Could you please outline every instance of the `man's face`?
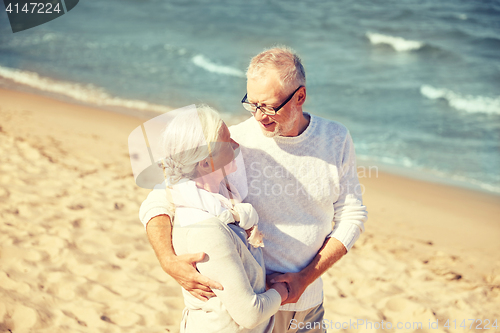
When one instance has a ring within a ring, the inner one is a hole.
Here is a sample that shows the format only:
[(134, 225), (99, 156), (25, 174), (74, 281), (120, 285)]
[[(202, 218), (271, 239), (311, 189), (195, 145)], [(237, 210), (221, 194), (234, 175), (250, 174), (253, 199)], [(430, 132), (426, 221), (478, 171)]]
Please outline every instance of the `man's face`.
[[(296, 96), (294, 96), (286, 105), (281, 108), (277, 114), (273, 116), (265, 115), (259, 110), (253, 114), (259, 125), (264, 135), (268, 137), (281, 136), (294, 136), (298, 135), (301, 112), (296, 108)], [(278, 107), (285, 100), (286, 100), (291, 92), (283, 90), (279, 82), (278, 75), (274, 70), (268, 70), (263, 78), (248, 79), (247, 84), (247, 97), (249, 102), (263, 106), (267, 106)]]

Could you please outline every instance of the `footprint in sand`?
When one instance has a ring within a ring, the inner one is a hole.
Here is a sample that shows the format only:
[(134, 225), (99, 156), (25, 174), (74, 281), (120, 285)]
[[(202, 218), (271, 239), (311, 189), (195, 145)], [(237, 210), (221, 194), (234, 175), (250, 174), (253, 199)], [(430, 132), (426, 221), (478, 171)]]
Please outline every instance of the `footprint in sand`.
[(25, 306), (21, 304), (16, 304), (12, 306), (4, 306), (2, 310), (2, 307), (0, 303), (0, 328), (4, 328), (8, 331), (13, 332), (24, 331), (29, 329), (33, 327), (37, 322), (39, 317), (36, 311), (29, 307)]
[[(398, 323), (403, 323), (402, 329), (398, 329), (398, 332), (415, 332), (419, 327), (417, 323), (421, 323), (421, 328), (425, 331), (429, 326), (429, 322), (435, 322), (436, 318), (432, 310), (420, 304), (414, 302), (403, 296), (394, 296), (387, 299), (380, 301), (377, 305), (387, 319), (389, 321), (395, 325)], [(439, 330), (432, 330), (432, 332), (443, 332)], [(406, 323), (409, 327), (403, 327)]]

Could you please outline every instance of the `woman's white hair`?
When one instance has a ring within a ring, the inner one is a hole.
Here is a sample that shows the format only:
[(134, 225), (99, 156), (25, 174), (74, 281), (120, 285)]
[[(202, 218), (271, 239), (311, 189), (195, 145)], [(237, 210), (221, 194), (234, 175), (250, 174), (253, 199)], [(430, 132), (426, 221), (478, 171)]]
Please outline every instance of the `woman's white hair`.
[(169, 186), (175, 184), (182, 178), (194, 179), (196, 176), (198, 163), (213, 154), (216, 154), (221, 145), (216, 144), (219, 138), (220, 132), (223, 122), (218, 113), (212, 108), (206, 105), (202, 105), (193, 110), (185, 111), (177, 115), (164, 130), (161, 136), (161, 145), (164, 149), (163, 153), (164, 159), (162, 160), (165, 177)]
[(279, 76), (280, 83), (283, 89), (291, 92), (299, 86), (305, 86), (306, 80), (305, 71), (300, 58), (295, 52), (294, 50), (288, 47), (280, 45), (266, 50), (253, 57), (247, 70), (247, 79), (261, 78), (265, 76), (267, 71), (271, 69), (275, 69)]

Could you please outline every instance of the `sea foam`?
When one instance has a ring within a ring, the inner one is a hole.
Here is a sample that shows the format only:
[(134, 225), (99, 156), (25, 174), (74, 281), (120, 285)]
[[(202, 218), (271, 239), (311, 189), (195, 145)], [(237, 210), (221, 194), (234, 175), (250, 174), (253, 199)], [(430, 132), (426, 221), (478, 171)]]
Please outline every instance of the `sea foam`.
[(204, 56), (199, 54), (193, 57), (192, 61), (195, 65), (204, 69), (207, 71), (215, 73), (220, 74), (238, 77), (245, 77), (245, 74), (241, 70), (229, 66), (219, 65), (212, 62)]
[(106, 106), (121, 107), (138, 110), (147, 111), (153, 111), (162, 113), (170, 111), (172, 109), (165, 106), (153, 104), (139, 100), (124, 99), (112, 96), (100, 88), (93, 85), (83, 85), (75, 83), (60, 81), (40, 76), (38, 73), (9, 68), (0, 66), (0, 76), (18, 83), (40, 90), (55, 93), (62, 95), (67, 96), (79, 101), (100, 106)]
[(375, 45), (380, 44), (385, 44), (389, 45), (394, 49), (399, 52), (404, 52), (408, 51), (417, 50), (424, 46), (423, 42), (416, 41), (406, 40), (400, 37), (397, 37), (380, 34), (377, 33), (367, 32), (366, 35), (369, 40), (371, 44)]
[(500, 97), (494, 98), (479, 96), (465, 95), (459, 94), (447, 89), (441, 88), (436, 88), (429, 85), (421, 85), (420, 91), (422, 95), (430, 99), (443, 99), (447, 101), (450, 106), (456, 109), (472, 113), (477, 113), (500, 114)]

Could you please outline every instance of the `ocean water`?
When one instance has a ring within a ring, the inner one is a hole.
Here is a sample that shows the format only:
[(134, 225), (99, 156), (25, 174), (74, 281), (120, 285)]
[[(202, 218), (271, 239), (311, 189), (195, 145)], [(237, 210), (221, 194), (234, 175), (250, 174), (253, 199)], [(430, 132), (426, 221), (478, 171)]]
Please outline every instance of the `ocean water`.
[(299, 2), (259, 0), (244, 2), (213, 0), (176, 1), (156, 0), (141, 1), (129, 0), (81, 1), (71, 12), (51, 22), (16, 34), (11, 32), (6, 13), (0, 10), (0, 86), (35, 89), (42, 93), (118, 110), (132, 109), (147, 116), (194, 103), (206, 103), (220, 110), (228, 118), (243, 119), (249, 115), (239, 103), (246, 91), (245, 71), (250, 58), (265, 48), (277, 44), (285, 44), (295, 49), (302, 57), (307, 73), (307, 111), (345, 124), (351, 131), (360, 163), (398, 171), (405, 174), (446, 182), (500, 194), (500, 2), (487, 0), (413, 1), (390, 0), (386, 1), (303, 1)]

